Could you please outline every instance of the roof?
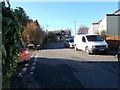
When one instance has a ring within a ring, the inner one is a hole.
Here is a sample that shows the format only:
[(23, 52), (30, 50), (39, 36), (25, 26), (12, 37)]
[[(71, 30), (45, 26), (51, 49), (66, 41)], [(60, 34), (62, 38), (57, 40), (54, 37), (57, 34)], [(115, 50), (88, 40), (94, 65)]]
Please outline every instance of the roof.
[(91, 23), (94, 24), (100, 24), (98, 23)]
[(106, 16), (120, 16), (120, 14), (106, 14)]
[(120, 9), (116, 11), (112, 14), (115, 14), (119, 12), (120, 12)]

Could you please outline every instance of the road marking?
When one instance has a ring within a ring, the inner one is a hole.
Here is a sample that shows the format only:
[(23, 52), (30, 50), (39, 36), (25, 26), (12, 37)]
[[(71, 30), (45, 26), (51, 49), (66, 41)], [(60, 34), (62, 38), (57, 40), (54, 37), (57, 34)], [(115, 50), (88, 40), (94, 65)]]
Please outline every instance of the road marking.
[(25, 72), (27, 69), (28, 68), (23, 68), (22, 72)]
[(31, 75), (33, 75), (33, 72), (30, 72)]
[(19, 73), (18, 77), (19, 75), (19, 77), (23, 77), (22, 74), (23, 73)]
[(30, 64), (25, 64), (25, 66), (28, 66)]
[(38, 60), (33, 60), (36, 62)]
[(36, 67), (32, 67), (30, 71), (33, 71), (35, 68)]
[(36, 63), (31, 64), (34, 65), (36, 65)]
[(39, 53), (37, 52), (36, 56), (35, 54), (35, 59), (37, 59)]
[[(37, 61), (38, 53), (39, 55), (38, 51), (35, 51), (34, 55), (30, 56), (33, 57), (34, 56), (35, 57), (34, 62), (36, 62)], [(33, 72), (35, 68), (34, 65), (36, 65), (36, 63), (31, 64), (34, 66), (32, 67), (31, 68), (29, 73), (30, 73), (32, 76), (34, 72)]]
[(32, 55), (31, 57), (34, 57), (37, 52), (36, 50)]

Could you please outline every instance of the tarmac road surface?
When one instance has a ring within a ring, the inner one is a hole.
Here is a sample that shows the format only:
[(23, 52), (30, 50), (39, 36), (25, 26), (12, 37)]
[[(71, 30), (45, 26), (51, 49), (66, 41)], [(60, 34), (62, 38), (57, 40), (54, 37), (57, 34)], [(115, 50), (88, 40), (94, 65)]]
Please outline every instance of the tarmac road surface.
[(30, 62), (22, 65), (22, 68), (18, 71), (20, 72), (16, 72), (16, 78), (13, 79), (13, 81), (18, 80), (10, 86), (13, 88), (118, 88), (120, 83), (119, 77), (120, 75), (120, 67), (115, 56), (116, 55), (105, 54), (107, 55), (87, 55), (85, 52), (81, 51), (75, 51), (74, 49), (66, 48), (64, 46), (63, 42), (53, 42), (55, 43), (50, 43), (45, 45), (45, 47), (41, 50), (30, 52), (31, 56)]

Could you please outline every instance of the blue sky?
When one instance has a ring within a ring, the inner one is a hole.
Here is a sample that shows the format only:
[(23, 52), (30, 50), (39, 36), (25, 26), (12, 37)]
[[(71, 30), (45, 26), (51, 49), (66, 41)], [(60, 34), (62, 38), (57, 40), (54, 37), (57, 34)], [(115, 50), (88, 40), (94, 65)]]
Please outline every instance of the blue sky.
[(48, 28), (49, 32), (51, 30), (55, 30), (68, 29), (68, 28), (72, 30), (73, 35), (74, 35), (75, 25), (75, 20), (76, 22), (76, 27), (77, 31), (78, 29), (81, 25), (84, 25), (88, 27), (93, 23), (95, 23), (103, 19), (106, 14), (110, 14), (118, 10), (118, 3), (116, 2), (11, 2), (11, 5), (14, 10), (17, 6), (24, 8), (25, 11), (30, 18), (34, 20), (38, 20), (39, 24), (45, 29), (47, 28), (47, 25), (49, 25)]

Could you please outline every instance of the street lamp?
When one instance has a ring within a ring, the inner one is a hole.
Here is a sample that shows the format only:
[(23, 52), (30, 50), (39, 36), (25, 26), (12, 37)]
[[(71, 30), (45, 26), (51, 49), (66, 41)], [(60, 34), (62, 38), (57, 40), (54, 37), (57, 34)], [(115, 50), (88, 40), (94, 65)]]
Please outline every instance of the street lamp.
[(46, 33), (48, 33), (48, 28), (49, 24), (48, 26), (47, 24)]

